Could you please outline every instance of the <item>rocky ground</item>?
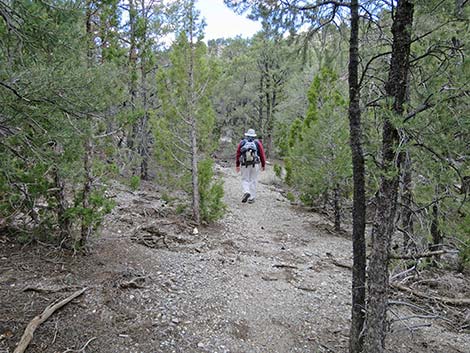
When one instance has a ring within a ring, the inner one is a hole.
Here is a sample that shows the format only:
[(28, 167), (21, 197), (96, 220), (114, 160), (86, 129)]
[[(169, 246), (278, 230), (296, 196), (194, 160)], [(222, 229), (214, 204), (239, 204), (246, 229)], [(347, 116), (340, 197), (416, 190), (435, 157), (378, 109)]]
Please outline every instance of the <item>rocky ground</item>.
[[(91, 241), (91, 253), (83, 256), (40, 245), (21, 246), (6, 236), (0, 236), (0, 353), (12, 352), (30, 320), (52, 302), (66, 297), (79, 288), (88, 288), (82, 295), (56, 312), (37, 329), (26, 352), (98, 352), (102, 353), (139, 352), (230, 352), (234, 353), (249, 352), (347, 352), (351, 293), (351, 243), (347, 231), (339, 234), (332, 231), (330, 222), (322, 216), (291, 205), (278, 190), (271, 170), (261, 174), (258, 197), (254, 204), (241, 204), (240, 179), (233, 169), (220, 167), (219, 171), (225, 182), (227, 214), (218, 224), (197, 229), (174, 215), (169, 204), (149, 185), (134, 193), (116, 185), (113, 191), (117, 206), (105, 222), (101, 236)], [(387, 345), (389, 353), (432, 352), (437, 353), (470, 352), (470, 307), (461, 307), (457, 310), (424, 300), (418, 302), (410, 294), (393, 294), (392, 323)], [(458, 292), (470, 295), (468, 276), (444, 271), (441, 275), (449, 296)]]

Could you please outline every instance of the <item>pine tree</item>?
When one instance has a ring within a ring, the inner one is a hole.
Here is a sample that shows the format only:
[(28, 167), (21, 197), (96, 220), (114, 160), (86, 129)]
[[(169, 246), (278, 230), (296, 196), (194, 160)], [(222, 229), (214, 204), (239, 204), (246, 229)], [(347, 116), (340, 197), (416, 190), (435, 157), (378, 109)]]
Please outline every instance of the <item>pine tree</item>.
[[(207, 217), (201, 218), (201, 200), (207, 200), (208, 195), (201, 195), (201, 186), (204, 185), (204, 192), (210, 192), (207, 173), (212, 174), (212, 164), (204, 162), (215, 148), (213, 132), (215, 121), (215, 115), (209, 98), (213, 87), (216, 69), (208, 60), (206, 46), (202, 40), (202, 28), (198, 20), (198, 15), (194, 7), (194, 1), (185, 1), (183, 6), (186, 22), (171, 50), (169, 68), (159, 72), (158, 76), (163, 115), (155, 124), (157, 161), (167, 169), (167, 180), (178, 184), (191, 195), (193, 220), (198, 224)], [(204, 180), (201, 185), (200, 179), (200, 174), (204, 174)], [(217, 199), (221, 198), (223, 193), (217, 192)], [(218, 207), (219, 203), (211, 203)], [(205, 169), (210, 168), (210, 173)]]
[[(3, 108), (0, 119), (1, 130), (6, 131), (0, 139), (1, 159), (0, 187), (1, 193), (0, 212), (9, 225), (20, 228), (22, 233), (29, 238), (39, 236), (62, 244), (81, 245), (80, 228), (95, 231), (109, 206), (100, 189), (88, 187), (86, 195), (76, 185), (83, 185), (96, 176), (86, 173), (92, 170), (106, 173), (105, 168), (97, 159), (88, 158), (82, 141), (88, 139), (97, 145), (102, 143), (98, 136), (104, 131), (99, 128), (103, 122), (104, 113), (120, 99), (120, 81), (110, 66), (89, 65), (94, 51), (87, 39), (87, 9), (65, 4), (59, 8), (44, 3), (16, 1), (9, 4), (2, 2), (2, 13), (9, 14), (0, 21), (0, 35), (2, 43), (9, 43), (0, 50), (1, 61), (5, 58), (8, 65), (1, 73), (0, 101)], [(87, 158), (87, 168), (82, 164)]]
[(351, 188), (350, 182), (352, 174), (350, 163), (351, 156), (348, 146), (348, 132), (346, 116), (346, 101), (342, 92), (345, 88), (338, 79), (337, 75), (330, 69), (325, 67), (315, 77), (308, 92), (309, 106), (305, 119), (292, 124), (289, 143), (290, 147), (286, 161), (289, 166), (286, 178), (301, 191), (301, 198), (306, 204), (313, 205), (323, 202), (331, 202), (334, 210), (335, 228), (339, 230), (341, 222), (341, 195), (347, 196), (350, 192)]

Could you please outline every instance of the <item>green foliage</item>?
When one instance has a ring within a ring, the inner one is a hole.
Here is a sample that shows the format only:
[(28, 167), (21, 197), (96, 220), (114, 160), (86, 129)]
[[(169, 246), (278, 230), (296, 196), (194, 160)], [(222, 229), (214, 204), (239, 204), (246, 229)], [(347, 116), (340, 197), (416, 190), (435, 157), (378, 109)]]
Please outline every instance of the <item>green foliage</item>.
[(285, 166), (286, 175), (284, 181), (285, 181), (287, 185), (292, 186), (294, 182), (293, 177), (294, 169), (293, 171), (294, 165), (289, 157), (287, 157), (284, 162), (285, 162), (284, 168)]
[(294, 194), (291, 192), (287, 192), (286, 197), (290, 202), (295, 202), (295, 198), (296, 199)]
[[(86, 59), (86, 52), (83, 11), (71, 3), (61, 3), (60, 7), (51, 6), (44, 2), (20, 1), (11, 2), (11, 11), (7, 16), (16, 27), (13, 31), (4, 31), (6, 18), (0, 19), (0, 61), (9, 64), (0, 68), (0, 81), (6, 85), (0, 85), (0, 104), (2, 108), (0, 119), (0, 131), (7, 131), (4, 135), (0, 133), (0, 216), (9, 222), (26, 230), (25, 234), (47, 234), (51, 240), (60, 242), (84, 224), (96, 229), (111, 206), (104, 196), (104, 190), (94, 189), (90, 197), (90, 210), (82, 210), (72, 201), (81, 198), (85, 175), (83, 164), (84, 151), (83, 140), (106, 132), (106, 124), (103, 118), (113, 105), (119, 104), (124, 90), (119, 71), (112, 63), (93, 67)], [(109, 140), (95, 138), (92, 143), (96, 158), (91, 161), (92, 177), (104, 179), (116, 165), (105, 162), (115, 151), (109, 147)], [(71, 229), (59, 229), (67, 224)]]
[(278, 164), (274, 164), (273, 169), (275, 174), (278, 178), (282, 178), (282, 166), (281, 166)]
[(346, 116), (346, 102), (341, 92), (342, 88), (337, 80), (337, 75), (328, 68), (323, 68), (314, 79), (308, 94), (309, 98), (309, 106), (306, 117), (303, 121), (299, 119), (293, 121), (289, 134), (289, 152), (286, 161), (286, 182), (293, 186), (301, 192), (301, 199), (304, 203), (312, 204), (321, 196), (331, 191), (338, 184), (343, 191), (350, 189), (350, 178), (352, 174), (350, 152), (348, 141), (348, 126)]
[[(193, 196), (193, 184), (192, 173), (194, 172), (192, 164), (195, 149), (197, 149), (199, 163), (198, 168), (204, 168), (197, 173), (200, 178), (198, 188), (204, 188), (199, 190), (200, 198), (201, 216), (203, 220), (212, 221), (220, 217), (219, 208), (223, 209), (219, 203), (221, 196), (221, 186), (216, 183), (212, 186), (208, 177), (212, 178), (205, 161), (217, 146), (217, 140), (213, 134), (215, 122), (215, 115), (210, 98), (217, 73), (217, 66), (208, 58), (206, 45), (201, 41), (190, 45), (186, 33), (182, 31), (169, 54), (171, 65), (165, 70), (158, 71), (157, 78), (162, 107), (161, 111), (162, 115), (158, 120), (153, 121), (153, 130), (155, 137), (155, 157), (158, 164), (162, 166), (159, 173), (160, 179), (165, 185), (175, 187), (186, 192), (189, 196)], [(195, 145), (192, 139), (193, 133), (196, 137)], [(192, 75), (187, 74), (191, 67)]]
[[(436, 204), (438, 208), (439, 230), (443, 236), (444, 242), (454, 244), (459, 248), (461, 261), (468, 266), (470, 233), (469, 220), (470, 208), (468, 198), (462, 187), (470, 166), (468, 158), (468, 142), (470, 138), (470, 121), (468, 117), (468, 99), (461, 94), (470, 88), (470, 67), (462, 49), (470, 45), (468, 24), (456, 15), (456, 3), (448, 2), (435, 7), (434, 3), (422, 1), (416, 8), (415, 35), (417, 39), (425, 33), (429, 34), (414, 42), (412, 48), (413, 55), (422, 59), (413, 64), (414, 79), (410, 81), (410, 100), (408, 110), (412, 111), (426, 102), (427, 109), (397, 126), (404, 126), (409, 142), (404, 146), (409, 151), (413, 166), (413, 198), (417, 209), (425, 209), (428, 213), (415, 215), (420, 221), (415, 223), (415, 232), (429, 238), (429, 230), (432, 219), (429, 204)], [(462, 12), (468, 15), (469, 11), (468, 5)], [(430, 11), (434, 12), (432, 20), (428, 15)], [(436, 55), (427, 55), (430, 53), (439, 53)], [(453, 24), (448, 24), (451, 19)]]
[(181, 203), (177, 205), (175, 210), (176, 214), (181, 215), (185, 213), (188, 207), (188, 205), (184, 203)]
[(84, 225), (89, 226), (94, 230), (97, 230), (103, 220), (104, 216), (112, 211), (115, 206), (115, 202), (105, 196), (104, 190), (94, 190), (91, 195), (89, 199), (90, 204), (88, 208), (84, 208), (82, 204), (83, 201), (82, 194), (77, 195), (74, 201), (74, 206), (67, 210), (67, 217), (72, 219), (79, 218), (84, 221)]
[(135, 175), (131, 177), (129, 181), (129, 185), (134, 192), (140, 188), (141, 180), (139, 176), (135, 176)]
[(208, 222), (212, 222), (221, 218), (224, 214), (226, 210), (226, 206), (223, 202), (224, 192), (222, 179), (214, 181), (213, 167), (214, 163), (210, 158), (199, 162), (198, 173), (199, 171), (199, 186), (200, 196), (201, 216), (203, 221)]

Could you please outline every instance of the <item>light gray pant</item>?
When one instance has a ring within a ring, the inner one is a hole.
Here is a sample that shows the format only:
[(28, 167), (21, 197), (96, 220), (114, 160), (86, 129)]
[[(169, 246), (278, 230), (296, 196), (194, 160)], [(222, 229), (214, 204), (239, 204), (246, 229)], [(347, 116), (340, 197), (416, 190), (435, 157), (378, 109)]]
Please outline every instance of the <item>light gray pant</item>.
[(242, 187), (244, 193), (249, 193), (250, 195), (250, 200), (255, 198), (256, 196), (256, 190), (257, 180), (260, 168), (260, 164), (259, 163), (254, 166), (241, 166)]

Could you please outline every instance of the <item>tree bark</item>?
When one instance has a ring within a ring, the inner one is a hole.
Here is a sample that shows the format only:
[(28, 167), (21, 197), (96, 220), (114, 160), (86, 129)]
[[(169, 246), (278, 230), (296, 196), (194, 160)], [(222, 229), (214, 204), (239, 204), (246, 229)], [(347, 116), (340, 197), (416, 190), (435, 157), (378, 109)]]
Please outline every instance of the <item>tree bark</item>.
[(192, 204), (193, 218), (196, 224), (200, 224), (200, 198), (198, 178), (198, 157), (197, 134), (197, 126), (195, 112), (196, 95), (195, 91), (194, 82), (194, 46), (193, 42), (194, 38), (193, 27), (193, 21), (194, 1), (191, 1), (190, 14), (189, 46), (190, 52), (188, 78), (188, 85), (190, 101), (189, 102), (189, 120), (191, 123), (190, 139), (191, 137), (191, 158), (192, 180)]
[(92, 0), (87, 0), (86, 4), (85, 23), (86, 36), (87, 44), (87, 55), (88, 65), (91, 65), (91, 63), (93, 56), (93, 49), (94, 43), (92, 23)]
[(410, 244), (411, 236), (413, 233), (413, 215), (411, 207), (413, 198), (412, 187), (412, 162), (411, 157), (407, 151), (405, 154), (403, 161), (403, 170), (402, 174), (403, 178), (402, 201), (402, 207), (401, 218), (403, 233), (403, 251), (405, 254), (408, 250)]
[(365, 193), (365, 168), (362, 144), (363, 134), (361, 120), (361, 113), (359, 101), (360, 97), (360, 92), (358, 72), (359, 60), (359, 7), (358, 0), (351, 0), (351, 27), (349, 49), (349, 107), (348, 111), (350, 131), (350, 143), (352, 155), (354, 189), (353, 194), (353, 260), (352, 283), (352, 307), (349, 349), (350, 353), (358, 353), (362, 352), (363, 344), (363, 335), (365, 300), (366, 262), (365, 231), (366, 218)]
[(335, 231), (340, 231), (341, 229), (341, 203), (340, 186), (336, 183), (334, 190), (334, 227)]
[[(396, 158), (399, 136), (398, 131), (389, 117), (385, 113), (382, 141), (382, 175), (377, 204), (376, 214), (372, 232), (372, 243), (368, 274), (369, 294), (366, 321), (365, 353), (377, 353), (384, 352), (389, 283), (388, 266), (391, 241), (395, 228), (395, 221), (399, 183), (400, 158)], [(391, 109), (396, 116), (403, 116), (404, 106), (407, 96), (409, 61), (414, 5), (408, 0), (398, 0), (396, 12), (392, 26), (393, 41), (390, 67), (388, 80), (385, 87), (386, 93), (393, 101)]]
[(142, 99), (143, 115), (140, 119), (140, 141), (139, 152), (141, 159), (141, 167), (140, 176), (142, 180), (148, 180), (149, 145), (148, 117), (147, 90), (146, 51), (147, 40), (148, 12), (144, 1), (142, 1), (142, 5), (143, 13), (142, 17), (145, 22), (145, 28), (142, 37), (142, 42), (140, 55), (141, 83), (141, 95)]
[(81, 232), (80, 237), (78, 240), (78, 244), (79, 248), (83, 248), (86, 244), (87, 240), (91, 234), (92, 229), (92, 225), (90, 224), (90, 220), (86, 217), (87, 211), (90, 207), (90, 199), (92, 188), (93, 181), (92, 178), (92, 156), (93, 152), (91, 138), (87, 136), (84, 145), (84, 164), (83, 166), (85, 174), (85, 177), (82, 194), (82, 206), (84, 214), (82, 215), (81, 224)]
[(455, 0), (455, 15), (458, 17), (462, 17), (463, 13), (463, 8), (466, 2), (465, 0)]
[[(84, 145), (83, 165), (84, 177), (82, 195), (82, 204), (81, 229), (80, 234), (75, 242), (74, 247), (84, 248), (84, 247), (92, 229), (86, 215), (90, 205), (90, 199), (93, 181), (92, 176), (92, 164), (93, 152), (91, 136), (87, 135), (84, 138), (83, 147)], [(93, 54), (94, 40), (91, 17), (92, 15), (92, 0), (87, 1), (86, 16), (86, 31), (88, 43), (87, 58), (88, 60), (87, 64), (89, 68), (93, 65)], [(87, 122), (91, 125), (91, 118), (87, 116)]]
[[(129, 73), (129, 81), (128, 85), (131, 110), (133, 111), (135, 110), (137, 91), (137, 51), (136, 30), (137, 12), (134, 0), (129, 0), (129, 18), (130, 44), (128, 57)], [(138, 133), (138, 123), (133, 123), (127, 139), (127, 145), (131, 154), (135, 147), (135, 140)]]
[(60, 174), (57, 166), (55, 166), (53, 171), (54, 175), (55, 190), (54, 195), (56, 199), (57, 203), (57, 216), (58, 224), (60, 231), (60, 239), (61, 241), (65, 239), (70, 236), (71, 232), (71, 223), (69, 219), (66, 214), (68, 207), (68, 203), (66, 199), (65, 192), (65, 187), (64, 182)]
[[(435, 202), (432, 206), (432, 218), (430, 230), (431, 235), (432, 239), (432, 243), (429, 247), (429, 250), (433, 252), (438, 251), (442, 249), (442, 241), (443, 239), (442, 234), (439, 228), (439, 203)], [(434, 261), (438, 261), (440, 258), (440, 254), (436, 254), (433, 258)]]

